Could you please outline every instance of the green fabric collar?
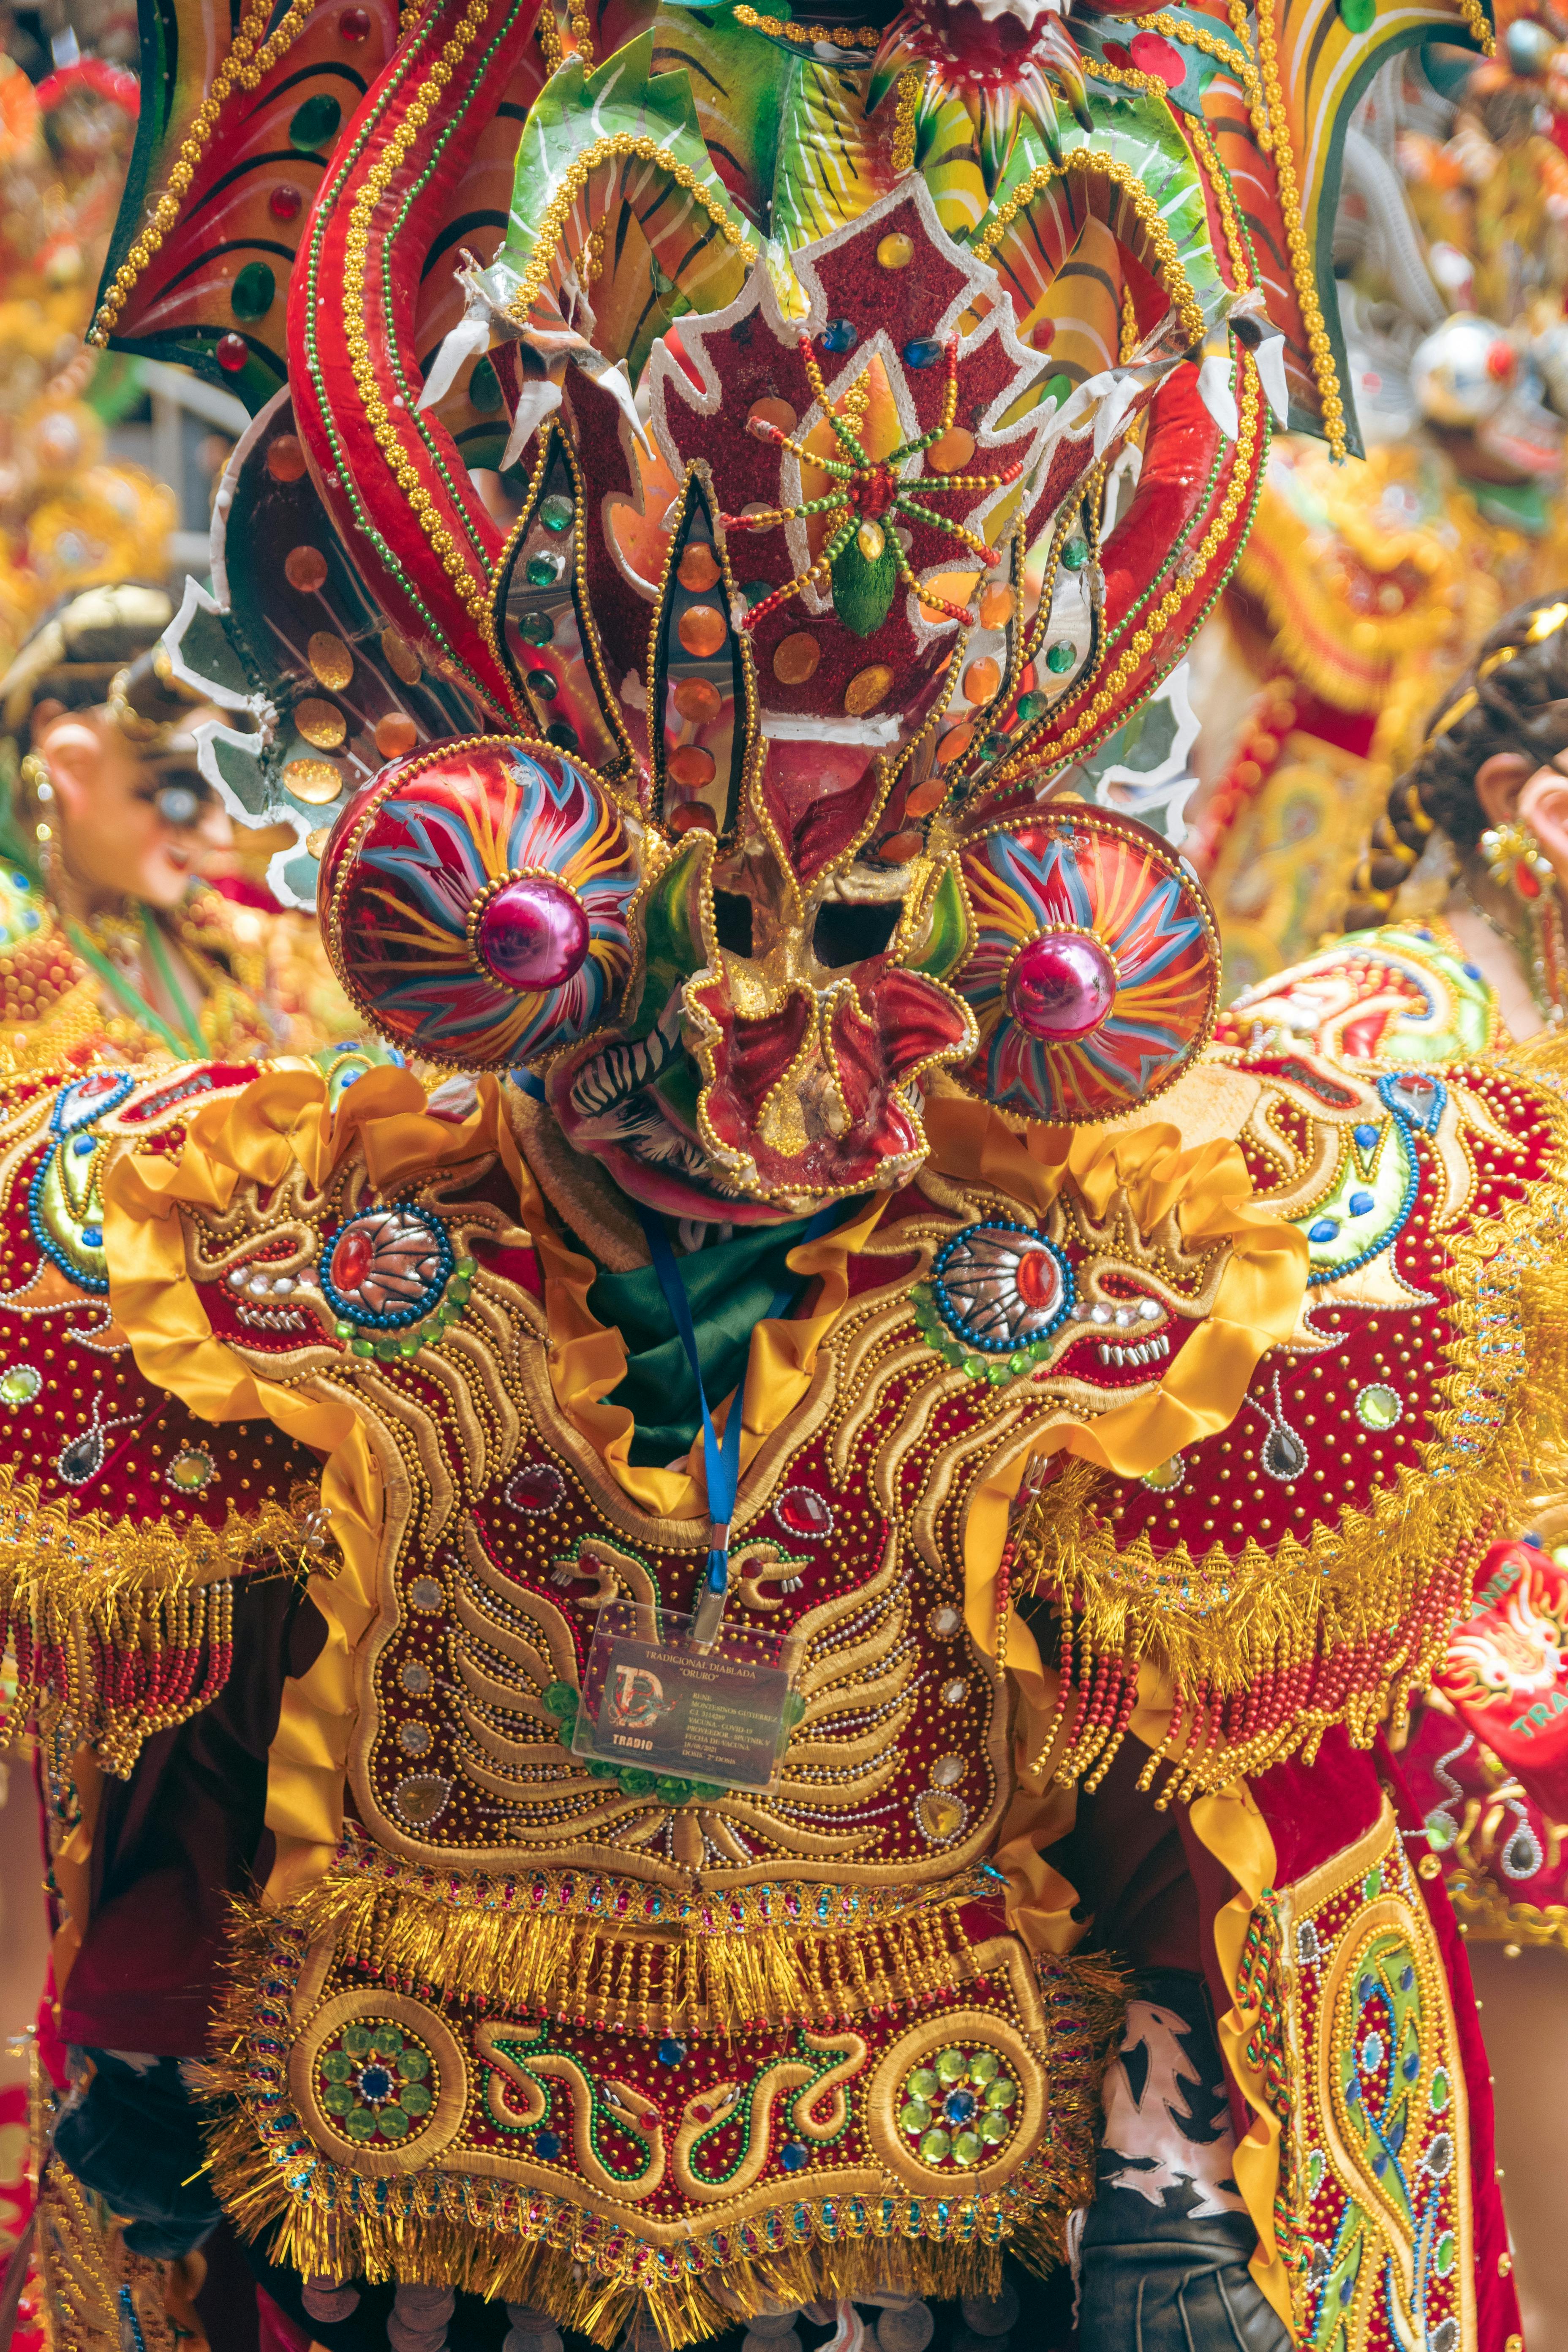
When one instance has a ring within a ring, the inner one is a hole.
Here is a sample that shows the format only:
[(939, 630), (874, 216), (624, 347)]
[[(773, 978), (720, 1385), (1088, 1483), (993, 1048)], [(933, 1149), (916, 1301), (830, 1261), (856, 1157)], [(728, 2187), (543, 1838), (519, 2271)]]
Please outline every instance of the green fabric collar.
[[(661, 1466), (688, 1454), (701, 1419), (696, 1384), (652, 1265), (627, 1273), (600, 1273), (587, 1294), (588, 1307), (599, 1321), (619, 1330), (627, 1352), (627, 1372), (607, 1401), (632, 1412), (635, 1426), (629, 1458), (636, 1466)], [(752, 1328), (764, 1318), (781, 1292), (799, 1294), (805, 1285), (784, 1263), (811, 1221), (805, 1219), (780, 1225), (741, 1227), (731, 1237), (679, 1260), (689, 1301), (710, 1408), (715, 1408), (743, 1379)]]

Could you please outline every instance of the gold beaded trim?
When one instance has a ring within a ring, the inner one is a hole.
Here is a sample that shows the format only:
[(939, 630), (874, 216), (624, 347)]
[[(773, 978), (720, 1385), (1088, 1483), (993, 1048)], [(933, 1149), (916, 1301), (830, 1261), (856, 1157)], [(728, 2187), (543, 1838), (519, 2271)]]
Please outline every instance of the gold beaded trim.
[(773, 38), (784, 38), (799, 45), (830, 44), (842, 49), (874, 49), (881, 37), (875, 28), (854, 29), (844, 26), (818, 26), (803, 25), (761, 15), (748, 5), (740, 5), (733, 11), (735, 22)]
[[(1261, 398), (1256, 366), (1244, 362), (1239, 427), (1231, 478), (1223, 500), (1200, 545), (1188, 581), (1170, 590), (1121, 651), (1109, 678), (1077, 721), (1045, 746), (1053, 763), (1093, 732), (1100, 720), (1113, 709), (1158, 638), (1198, 588), (1203, 574), (1219, 553), (1252, 489), (1252, 461), (1260, 426)], [(1008, 782), (1039, 763), (1036, 746), (1026, 742), (997, 770), (992, 782)]]
[(555, 72), (563, 61), (564, 53), (552, 5), (546, 4), (541, 7), (536, 26), (536, 35), (544, 60), (547, 77)]
[(1465, 25), (1485, 57), (1490, 58), (1496, 55), (1495, 35), (1479, 0), (1458, 0)]
[(1273, 140), (1260, 80), (1247, 38), (1244, 14), (1237, 34), (1237, 46), (1232, 47), (1208, 28), (1176, 18), (1161, 10), (1133, 20), (1137, 25), (1179, 43), (1194, 47), (1232, 73), (1245, 87), (1258, 143), (1265, 153), (1272, 152)]
[[(1293, 158), (1270, 0), (1258, 0), (1257, 23), (1263, 84), (1273, 137), (1277, 182), (1290, 263), (1323, 415), (1324, 431), (1333, 459), (1343, 460), (1348, 447), (1344, 409), (1330, 341), (1317, 291), (1309, 241), (1301, 215), (1301, 198)], [(1240, 39), (1245, 37), (1246, 0), (1230, 0), (1229, 18)], [(1460, 0), (1463, 6), (1477, 7), (1477, 0)]]
[(198, 163), (227, 98), (234, 87), (253, 90), (302, 28), (315, 0), (294, 0), (275, 31), (258, 48), (258, 42), (270, 13), (268, 0), (258, 0), (244, 13), (230, 49), (221, 64), (169, 174), (167, 187), (106, 292), (86, 341), (94, 348), (105, 349), (132, 287), (179, 218), (181, 198), (189, 191)]
[(910, 69), (900, 76), (895, 102), (895, 116), (890, 152), (890, 162), (895, 176), (901, 177), (913, 168), (916, 146), (916, 125), (922, 78), (917, 70)]
[(1129, 165), (1101, 149), (1080, 149), (1068, 152), (1059, 162), (1040, 165), (990, 220), (973, 248), (978, 259), (989, 262), (995, 242), (1019, 212), (1055, 179), (1073, 173), (1101, 175), (1121, 186), (1148, 236), (1151, 251), (1162, 280), (1172, 299), (1189, 345), (1202, 342), (1207, 331), (1202, 308), (1182, 268), (1178, 248), (1155, 200)]
[(748, 264), (757, 259), (757, 249), (746, 237), (742, 228), (715, 200), (694, 172), (648, 135), (616, 132), (601, 139), (582, 152), (564, 172), (558, 191), (546, 212), (535, 251), (507, 314), (522, 324), (542, 289), (569, 215), (592, 173), (601, 163), (629, 156), (661, 164), (708, 215), (725, 239)]
[(1253, 283), (1250, 259), (1237, 211), (1228, 173), (1209, 138), (1205, 128), (1194, 118), (1185, 126), (1194, 151), (1208, 175), (1232, 267), (1237, 291), (1247, 291)]
[(456, 31), (437, 58), (353, 201), (344, 248), (343, 323), (352, 372), (365, 419), (411, 509), (455, 587), (470, 619), (480, 628), (493, 655), (495, 649), (489, 576), (476, 580), (465, 555), (449, 530), (437, 520), (437, 504), (397, 435), (376, 379), (363, 313), (369, 267), (370, 220), (393, 178), (434, 113), (438, 94), (446, 88), (489, 13), (488, 0), (471, 0)]

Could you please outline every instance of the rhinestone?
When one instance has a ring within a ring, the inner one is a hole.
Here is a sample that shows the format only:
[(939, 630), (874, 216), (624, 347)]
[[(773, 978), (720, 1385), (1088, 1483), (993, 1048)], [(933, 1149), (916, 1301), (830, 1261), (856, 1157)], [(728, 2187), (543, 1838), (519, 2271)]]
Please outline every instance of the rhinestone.
[(1075, 658), (1074, 648), (1067, 641), (1058, 641), (1048, 648), (1045, 656), (1046, 667), (1054, 675), (1060, 675), (1071, 668)]
[(788, 1533), (801, 1539), (811, 1541), (823, 1541), (832, 1531), (835, 1517), (832, 1507), (822, 1496), (805, 1487), (791, 1487), (780, 1496), (775, 1503), (773, 1515), (778, 1524)]
[(313, 545), (300, 544), (292, 549), (285, 558), (284, 568), (286, 579), (290, 586), (302, 593), (313, 593), (322, 586), (327, 577), (328, 566), (324, 554)]
[(884, 236), (876, 247), (876, 259), (880, 267), (890, 271), (900, 270), (909, 266), (914, 256), (913, 239), (903, 232), (895, 232)]
[(837, 355), (847, 352), (854, 348), (858, 340), (858, 331), (848, 319), (839, 319), (830, 322), (822, 334), (820, 339), (823, 349)]
[(907, 366), (917, 371), (922, 371), (934, 365), (942, 358), (943, 347), (938, 338), (914, 338), (903, 346), (903, 358)]
[(942, 1685), (941, 1692), (942, 1702), (949, 1706), (962, 1704), (967, 1695), (968, 1684), (966, 1678), (953, 1677)]
[(548, 494), (542, 501), (537, 511), (538, 520), (545, 529), (555, 534), (560, 534), (569, 530), (574, 520), (574, 508), (573, 499), (562, 492)]
[(780, 683), (788, 686), (803, 685), (812, 677), (820, 664), (821, 649), (818, 640), (808, 632), (795, 632), (783, 639), (773, 652), (773, 674)]
[(721, 578), (720, 567), (711, 547), (704, 541), (693, 541), (685, 548), (677, 569), (677, 578), (680, 586), (692, 593), (701, 594), (711, 589)]

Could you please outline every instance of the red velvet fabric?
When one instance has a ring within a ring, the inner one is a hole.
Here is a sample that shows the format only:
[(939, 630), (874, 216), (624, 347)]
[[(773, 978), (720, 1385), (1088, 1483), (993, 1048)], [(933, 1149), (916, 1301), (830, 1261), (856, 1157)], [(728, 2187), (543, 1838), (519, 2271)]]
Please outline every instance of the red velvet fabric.
[[(1443, 1878), (1417, 1876), (1448, 1979), (1468, 2099), (1476, 2260), (1477, 2332), (1473, 2352), (1505, 2352), (1510, 2337), (1519, 2337), (1521, 2322), (1508, 2250), (1507, 2225), (1496, 2174), (1495, 2134), (1490, 2071), (1479, 2021), (1468, 1958)], [(1378, 1767), (1412, 1852), (1426, 1852), (1427, 1843), (1421, 1817), (1405, 1789), (1395, 1760), (1380, 1736), (1377, 1750)]]

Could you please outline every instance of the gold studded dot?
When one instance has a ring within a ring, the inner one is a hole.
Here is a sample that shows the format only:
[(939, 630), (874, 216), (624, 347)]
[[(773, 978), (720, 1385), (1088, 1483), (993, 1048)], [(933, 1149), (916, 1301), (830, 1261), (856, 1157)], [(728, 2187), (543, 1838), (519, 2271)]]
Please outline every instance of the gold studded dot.
[(346, 720), (336, 706), (318, 698), (305, 698), (296, 707), (292, 717), (299, 732), (315, 748), (325, 751), (337, 750), (346, 739), (347, 730)]
[(342, 776), (337, 766), (330, 761), (299, 759), (288, 762), (283, 771), (283, 785), (295, 798), (310, 805), (326, 805), (338, 798), (342, 789)]
[(348, 647), (340, 637), (330, 632), (313, 632), (308, 642), (307, 656), (310, 669), (320, 683), (336, 692), (345, 691), (353, 676), (353, 661)]

